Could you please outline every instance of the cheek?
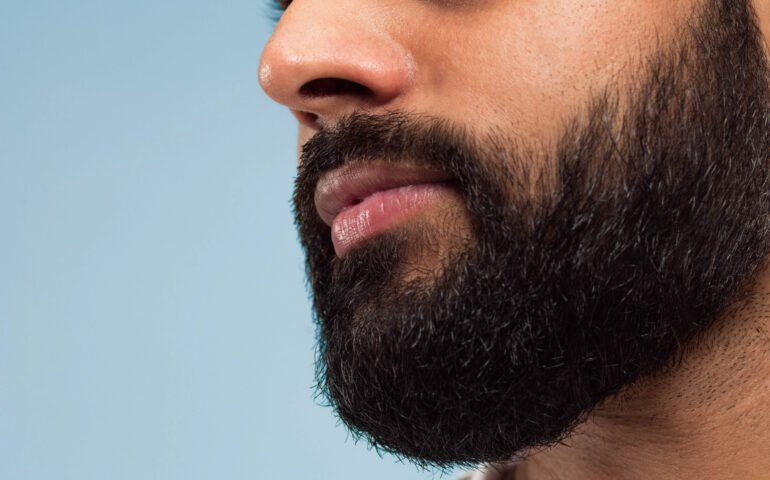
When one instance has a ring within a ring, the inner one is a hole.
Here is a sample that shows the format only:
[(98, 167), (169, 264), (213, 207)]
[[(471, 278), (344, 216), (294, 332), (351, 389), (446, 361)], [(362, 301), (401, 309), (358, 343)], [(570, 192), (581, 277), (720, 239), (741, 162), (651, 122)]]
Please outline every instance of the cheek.
[(548, 140), (562, 122), (581, 111), (588, 99), (608, 86), (623, 86), (631, 79), (639, 76), (644, 58), (671, 42), (681, 23), (694, 8), (695, 0), (585, 0), (525, 0), (520, 2), (494, 2), (495, 8), (462, 25), (455, 23), (453, 49), (438, 56), (440, 61), (433, 65), (432, 80), (435, 84), (431, 103), (441, 110), (442, 114), (458, 120), (479, 119), (477, 123), (504, 127), (525, 138)]
[(770, 33), (770, 2), (765, 0), (753, 2), (759, 25), (767, 50), (770, 52), (770, 43), (768, 40)]

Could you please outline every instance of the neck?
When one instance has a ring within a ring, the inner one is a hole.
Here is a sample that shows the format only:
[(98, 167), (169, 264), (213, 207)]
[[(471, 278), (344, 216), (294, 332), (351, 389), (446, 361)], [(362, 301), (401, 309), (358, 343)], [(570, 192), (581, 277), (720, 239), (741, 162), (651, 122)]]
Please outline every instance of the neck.
[(710, 329), (684, 349), (682, 362), (656, 377), (645, 379), (602, 403), (570, 437), (553, 447), (533, 452), (516, 470), (516, 480), (627, 480), (672, 479), (683, 480), (713, 478), (750, 480), (770, 478), (770, 398), (770, 268), (757, 274), (751, 294), (728, 312)]

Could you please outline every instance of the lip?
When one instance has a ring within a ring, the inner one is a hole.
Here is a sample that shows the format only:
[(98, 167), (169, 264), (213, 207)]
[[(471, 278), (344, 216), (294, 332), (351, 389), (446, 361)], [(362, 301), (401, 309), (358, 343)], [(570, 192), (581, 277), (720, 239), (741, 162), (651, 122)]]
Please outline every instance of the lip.
[(443, 171), (408, 166), (377, 163), (357, 163), (344, 166), (326, 173), (320, 179), (316, 187), (314, 197), (316, 209), (320, 217), (327, 225), (332, 226), (335, 218), (342, 212), (362, 202), (376, 193), (411, 186), (442, 183), (450, 181), (454, 178)]
[(314, 198), (317, 211), (321, 219), (331, 227), (331, 239), (337, 256), (342, 257), (367, 240), (396, 226), (431, 207), (440, 199), (444, 199), (457, 193), (452, 177), (443, 171), (406, 166), (367, 162), (347, 165), (324, 174), (317, 184)]

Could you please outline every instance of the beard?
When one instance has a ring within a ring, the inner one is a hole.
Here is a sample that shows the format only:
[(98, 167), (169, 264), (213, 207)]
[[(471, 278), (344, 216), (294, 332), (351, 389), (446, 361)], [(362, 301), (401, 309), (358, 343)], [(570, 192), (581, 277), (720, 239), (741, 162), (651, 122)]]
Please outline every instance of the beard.
[[(342, 118), (334, 128), (322, 129), (304, 145), (294, 196), (295, 215), (305, 253), (318, 331), (317, 389), (356, 438), (422, 466), (453, 467), (508, 460), (530, 448), (551, 445), (567, 436), (599, 402), (642, 378), (672, 368), (688, 346), (739, 298), (769, 250), (770, 96), (765, 54), (748, 0), (710, 0), (690, 20), (682, 37), (646, 60), (643, 77), (626, 90), (606, 88), (564, 127), (550, 154), (543, 154), (496, 130), (481, 134), (443, 119), (397, 112), (380, 115), (357, 113)], [(314, 210), (314, 190), (322, 174), (342, 165), (374, 159), (441, 169), (454, 177), (469, 222), (464, 236), (454, 221), (419, 221), (397, 227), (362, 244), (340, 259), (335, 255), (330, 230)], [(434, 244), (449, 243), (436, 267), (420, 267)]]

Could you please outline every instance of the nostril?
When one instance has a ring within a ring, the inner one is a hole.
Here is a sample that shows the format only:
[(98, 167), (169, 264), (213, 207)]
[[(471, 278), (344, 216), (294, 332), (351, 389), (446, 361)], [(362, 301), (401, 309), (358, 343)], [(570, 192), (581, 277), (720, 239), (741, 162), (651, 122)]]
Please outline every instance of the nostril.
[(319, 78), (306, 83), (299, 90), (300, 95), (307, 97), (336, 96), (334, 95), (352, 95), (362, 97), (368, 97), (373, 95), (373, 91), (359, 83), (343, 79), (335, 78)]

